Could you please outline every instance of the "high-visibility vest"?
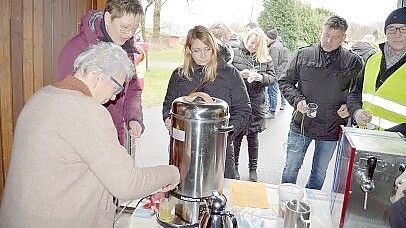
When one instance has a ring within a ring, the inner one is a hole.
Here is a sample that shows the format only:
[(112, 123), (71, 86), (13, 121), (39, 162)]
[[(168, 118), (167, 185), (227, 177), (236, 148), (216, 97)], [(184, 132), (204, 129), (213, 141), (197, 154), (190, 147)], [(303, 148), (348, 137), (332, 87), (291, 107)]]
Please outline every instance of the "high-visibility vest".
[(401, 123), (406, 123), (406, 64), (404, 64), (385, 80), (383, 84), (376, 90), (376, 80), (378, 80), (378, 76), (380, 69), (380, 65), (382, 56), (382, 52), (377, 52), (368, 59), (365, 69), (363, 86), (362, 99), (363, 104), (362, 108), (370, 112), (372, 116), (371, 123), (378, 127), (380, 129), (386, 129), (397, 125)]

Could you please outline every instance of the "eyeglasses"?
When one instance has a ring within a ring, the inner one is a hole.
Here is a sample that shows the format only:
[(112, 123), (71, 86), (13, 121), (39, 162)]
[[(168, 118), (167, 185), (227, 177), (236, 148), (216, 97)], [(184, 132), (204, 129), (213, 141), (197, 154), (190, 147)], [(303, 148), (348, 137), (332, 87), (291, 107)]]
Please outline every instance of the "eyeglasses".
[(113, 94), (113, 95), (117, 95), (121, 93), (124, 89), (124, 87), (115, 79), (111, 76), (108, 77), (115, 83), (117, 87), (114, 93)]
[(120, 32), (131, 32), (129, 33), (134, 34), (136, 31), (138, 27), (137, 23), (136, 25), (122, 25), (122, 24), (118, 27), (120, 27)]
[(406, 33), (406, 26), (401, 26), (403, 27), (387, 27), (386, 29), (386, 33), (389, 34), (396, 34), (396, 33), (399, 29), (399, 33), (404, 34)]
[(203, 54), (207, 54), (212, 52), (212, 49), (210, 48), (205, 48), (203, 49), (193, 49), (191, 50), (193, 54), (197, 54), (201, 53)]

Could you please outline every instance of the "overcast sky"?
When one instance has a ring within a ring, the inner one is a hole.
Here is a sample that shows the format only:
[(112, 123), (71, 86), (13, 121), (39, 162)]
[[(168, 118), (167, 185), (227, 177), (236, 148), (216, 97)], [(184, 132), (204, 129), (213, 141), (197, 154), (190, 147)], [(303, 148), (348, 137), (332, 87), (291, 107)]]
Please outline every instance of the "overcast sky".
[[(262, 4), (262, 0), (189, 0), (189, 5), (187, 0), (167, 0), (166, 4), (162, 6), (161, 17), (161, 26), (164, 31), (170, 30), (173, 31), (171, 35), (183, 35), (189, 29), (195, 25), (201, 24), (207, 26), (217, 21), (221, 21), (230, 26), (233, 22), (239, 24), (244, 25), (248, 23), (252, 17), (256, 19), (263, 8)], [(350, 22), (354, 22), (365, 25), (377, 22), (383, 22), (391, 11), (396, 8), (397, 0), (300, 0), (307, 3), (314, 7), (323, 7), (330, 10), (343, 17)], [(147, 24), (152, 24), (152, 18), (153, 6), (148, 11), (150, 21), (147, 20)]]
[(338, 15), (344, 17), (348, 21), (358, 23), (363, 25), (367, 25), (376, 22), (384, 22), (386, 18), (390, 12), (397, 8), (397, 0), (300, 0), (303, 2), (309, 3), (313, 7), (322, 7), (330, 10), (334, 12)]

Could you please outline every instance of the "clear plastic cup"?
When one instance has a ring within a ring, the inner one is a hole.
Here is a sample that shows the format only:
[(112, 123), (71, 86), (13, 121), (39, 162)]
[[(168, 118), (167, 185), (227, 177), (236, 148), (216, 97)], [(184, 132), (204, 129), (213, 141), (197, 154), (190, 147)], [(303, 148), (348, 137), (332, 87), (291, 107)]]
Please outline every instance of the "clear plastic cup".
[(299, 201), (303, 200), (304, 196), (304, 188), (292, 183), (283, 183), (285, 184), (280, 184), (278, 189), (279, 199), (279, 205), (278, 216), (283, 218), (285, 214), (286, 210), (286, 203), (290, 201), (295, 199)]
[(316, 103), (308, 103), (308, 112), (305, 114), (310, 118), (315, 118), (317, 116), (317, 112), (318, 106)]
[(174, 211), (174, 207), (175, 205), (173, 201), (168, 198), (163, 198), (160, 200), (159, 209), (159, 218), (163, 221), (164, 221), (168, 222), (173, 220), (175, 212)]

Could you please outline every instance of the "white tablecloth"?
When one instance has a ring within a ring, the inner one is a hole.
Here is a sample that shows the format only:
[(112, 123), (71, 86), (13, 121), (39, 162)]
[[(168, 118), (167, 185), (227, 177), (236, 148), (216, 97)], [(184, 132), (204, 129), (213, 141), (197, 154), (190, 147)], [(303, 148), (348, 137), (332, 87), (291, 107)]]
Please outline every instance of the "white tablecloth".
[[(236, 207), (228, 208), (238, 219), (238, 226), (242, 228), (276, 228), (283, 227), (283, 218), (277, 217), (278, 205), (278, 185), (266, 184), (269, 207), (269, 209), (249, 208)], [(311, 210), (311, 227), (320, 228), (329, 228), (333, 227), (330, 214), (329, 203), (329, 193), (318, 190), (305, 189), (305, 195), (304, 200), (310, 204)], [(157, 224), (155, 216), (144, 218), (136, 217), (134, 213), (131, 217), (129, 228), (149, 227), (154, 228), (162, 227)], [(226, 182), (224, 191), (224, 195), (228, 196), (228, 191), (227, 180)]]

